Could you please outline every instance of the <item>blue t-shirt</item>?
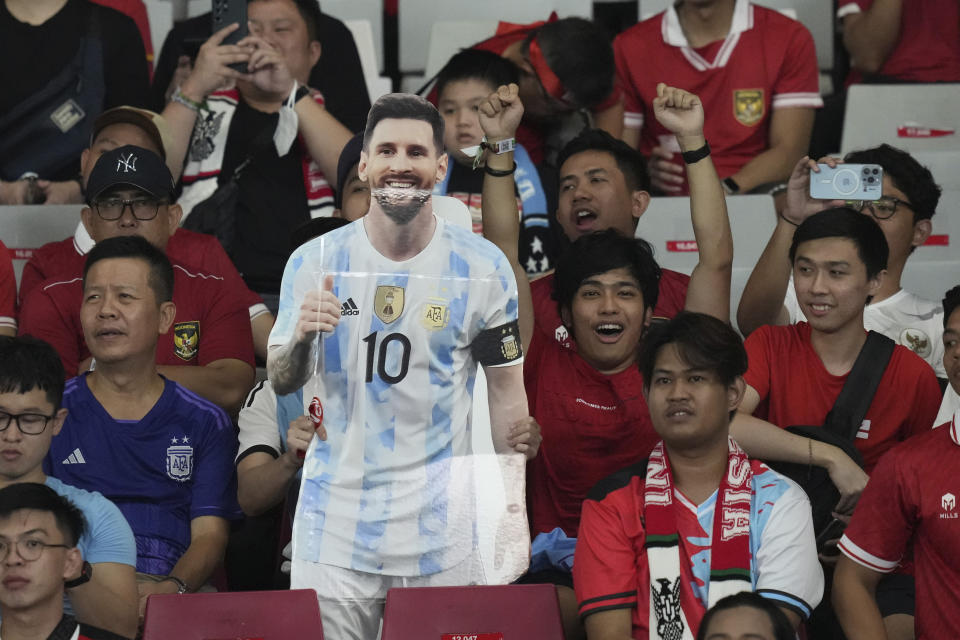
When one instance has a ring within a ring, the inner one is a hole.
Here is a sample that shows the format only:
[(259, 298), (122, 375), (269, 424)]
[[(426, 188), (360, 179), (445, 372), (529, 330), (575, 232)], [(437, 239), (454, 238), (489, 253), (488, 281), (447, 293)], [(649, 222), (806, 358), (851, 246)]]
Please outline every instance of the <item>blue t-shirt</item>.
[(90, 392), (84, 374), (67, 381), (63, 400), (68, 416), (61, 432), (53, 441), (44, 465), (48, 473), (74, 486), (101, 493), (118, 506), (133, 531), (136, 542), (138, 571), (154, 574), (168, 574), (190, 543), (190, 520), (202, 516), (215, 516), (231, 519), (240, 518), (234, 463), (237, 442), (232, 423), (221, 409), (174, 382), (166, 380), (163, 393), (152, 409), (139, 421), (114, 420)]

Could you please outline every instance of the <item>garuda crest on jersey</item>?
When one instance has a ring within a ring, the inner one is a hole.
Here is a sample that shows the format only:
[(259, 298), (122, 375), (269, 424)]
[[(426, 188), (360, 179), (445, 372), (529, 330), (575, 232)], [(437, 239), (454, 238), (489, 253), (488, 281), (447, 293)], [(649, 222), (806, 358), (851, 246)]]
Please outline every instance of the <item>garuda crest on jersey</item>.
[(404, 307), (404, 288), (399, 286), (379, 285), (376, 290), (374, 303), (376, 316), (386, 324), (390, 324), (399, 318), (403, 311)]
[(199, 345), (199, 321), (187, 321), (174, 324), (174, 349), (175, 353), (180, 359), (188, 361), (196, 357)]
[(743, 89), (733, 91), (734, 115), (738, 122), (746, 126), (751, 126), (755, 125), (761, 121), (765, 113), (764, 94), (764, 89)]

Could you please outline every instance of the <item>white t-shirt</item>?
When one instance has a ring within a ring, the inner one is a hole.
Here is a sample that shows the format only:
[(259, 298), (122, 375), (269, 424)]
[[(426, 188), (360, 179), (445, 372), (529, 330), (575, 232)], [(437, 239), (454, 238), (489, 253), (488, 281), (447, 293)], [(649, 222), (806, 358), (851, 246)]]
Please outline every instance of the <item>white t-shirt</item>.
[[(881, 301), (867, 305), (864, 314), (864, 325), (866, 329), (876, 331), (892, 339), (898, 344), (908, 348), (929, 363), (939, 379), (947, 377), (943, 364), (944, 347), (942, 342), (943, 326), (943, 307), (938, 303), (924, 299), (902, 289), (895, 294)], [(800, 308), (791, 276), (784, 302), (792, 323), (807, 321)]]
[(430, 575), (457, 565), (476, 549), (474, 484), (470, 417), (476, 365), (513, 367), (522, 363), (517, 326), (517, 290), (513, 273), (505, 256), (493, 244), (438, 218), (434, 235), (422, 252), (405, 262), (395, 262), (382, 256), (369, 242), (362, 219), (301, 246), (289, 259), (284, 273), (278, 317), (269, 340), (270, 346), (286, 344), (292, 337), (302, 299), (308, 290), (321, 288), (325, 276), (334, 277), (334, 293), (343, 307), (339, 326), (318, 343), (315, 374), (304, 388), (303, 400), (308, 415), (315, 395), (322, 403), (327, 441), (314, 440), (306, 457), (293, 534), (294, 571), (298, 562), (323, 563), (371, 573), (408, 576)]

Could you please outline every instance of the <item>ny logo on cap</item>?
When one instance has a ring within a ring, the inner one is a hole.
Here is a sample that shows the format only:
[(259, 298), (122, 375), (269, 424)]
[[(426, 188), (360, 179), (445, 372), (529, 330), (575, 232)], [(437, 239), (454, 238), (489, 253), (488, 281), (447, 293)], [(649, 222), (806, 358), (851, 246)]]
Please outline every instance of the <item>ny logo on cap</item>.
[(131, 152), (125, 157), (121, 154), (118, 160), (116, 171), (119, 173), (122, 167), (124, 173), (136, 171), (135, 165), (138, 158)]

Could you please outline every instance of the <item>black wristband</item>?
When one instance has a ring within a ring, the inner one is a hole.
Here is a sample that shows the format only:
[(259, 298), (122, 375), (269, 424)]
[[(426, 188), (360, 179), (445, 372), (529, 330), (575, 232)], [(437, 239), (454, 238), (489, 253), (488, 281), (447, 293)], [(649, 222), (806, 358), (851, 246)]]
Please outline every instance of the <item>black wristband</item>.
[(84, 561), (82, 567), (80, 575), (73, 580), (65, 581), (64, 586), (68, 589), (76, 587), (86, 583), (91, 580), (93, 573), (92, 566), (86, 561)]
[(310, 90), (308, 87), (300, 85), (302, 86), (298, 86), (296, 93), (295, 92), (294, 104), (310, 94)]
[(498, 170), (490, 168), (488, 165), (484, 165), (484, 172), (491, 176), (496, 177), (504, 177), (508, 176), (513, 175), (516, 170), (517, 166), (516, 162), (513, 162), (512, 168), (508, 170)]
[(680, 153), (685, 164), (693, 164), (710, 155), (711, 151), (708, 142), (705, 141), (704, 145), (698, 149), (690, 151), (682, 152)]
[(732, 177), (728, 177), (723, 180), (723, 183), (730, 194), (736, 194), (740, 192), (740, 187), (736, 181)]

